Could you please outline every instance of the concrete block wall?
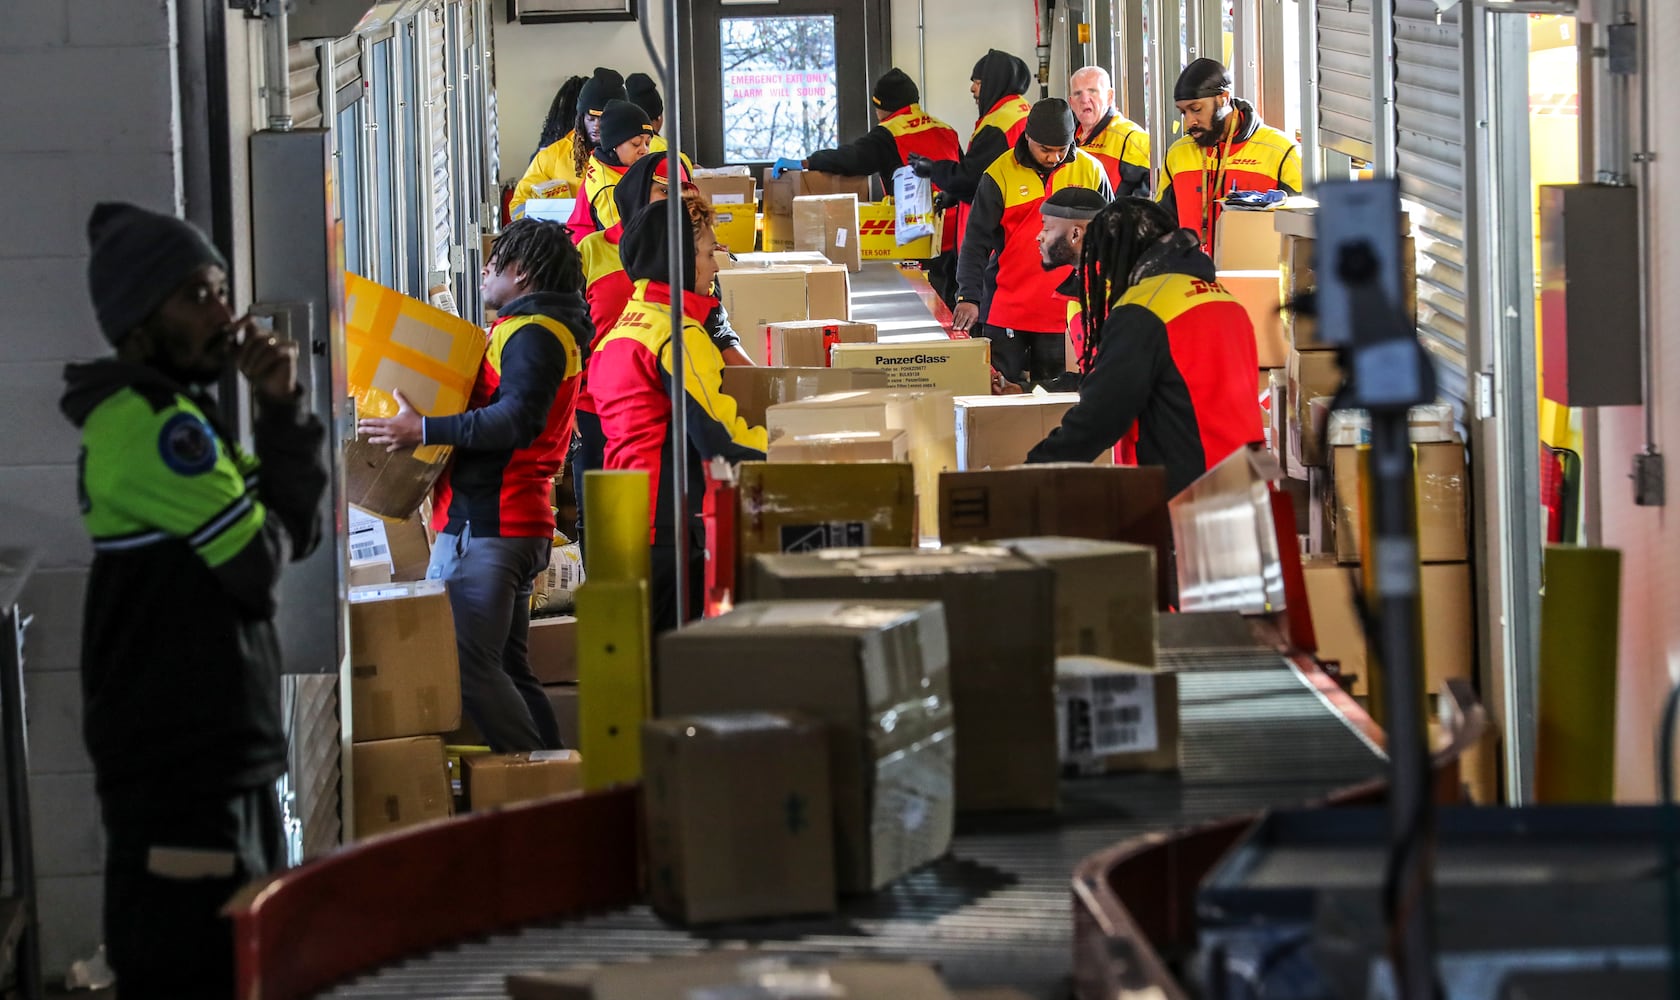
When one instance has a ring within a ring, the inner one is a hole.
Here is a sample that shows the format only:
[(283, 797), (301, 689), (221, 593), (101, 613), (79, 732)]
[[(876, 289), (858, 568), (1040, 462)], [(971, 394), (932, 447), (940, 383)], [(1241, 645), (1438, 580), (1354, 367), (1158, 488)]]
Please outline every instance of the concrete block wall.
[(102, 837), (90, 765), (82, 741), (78, 655), (83, 593), (91, 552), (79, 521), (75, 490), (76, 432), (57, 410), (63, 363), (107, 354), (88, 302), (84, 221), (96, 201), (121, 198), (164, 212), (179, 210), (173, 0), (0, 0), (0, 233), (0, 379), (8, 443), (0, 451), (0, 544), (37, 548), (42, 568), (24, 594), (25, 612), (35, 616), (28, 637), (26, 673), (36, 854), (44, 966), (50, 974), (62, 973), (72, 959), (91, 953), (100, 941)]

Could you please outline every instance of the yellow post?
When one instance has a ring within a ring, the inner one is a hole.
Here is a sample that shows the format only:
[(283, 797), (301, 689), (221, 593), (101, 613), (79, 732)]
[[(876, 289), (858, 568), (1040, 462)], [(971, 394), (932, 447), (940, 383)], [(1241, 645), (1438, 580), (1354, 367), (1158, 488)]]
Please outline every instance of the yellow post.
[(649, 592), (649, 482), (646, 472), (588, 472), (584, 478), (587, 575), (575, 598), (579, 629), (579, 735), (585, 788), (592, 790), (640, 780), (642, 772), (640, 730), (651, 711)]
[(1540, 804), (1613, 802), (1619, 623), (1620, 552), (1616, 550), (1551, 545), (1545, 552), (1538, 683), (1538, 734), (1535, 790)]

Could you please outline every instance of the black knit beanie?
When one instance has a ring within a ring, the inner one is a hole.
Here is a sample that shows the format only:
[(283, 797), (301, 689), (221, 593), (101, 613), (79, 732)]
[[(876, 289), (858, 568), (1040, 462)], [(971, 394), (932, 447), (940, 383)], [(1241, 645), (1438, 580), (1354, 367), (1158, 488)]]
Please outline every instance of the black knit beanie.
[(639, 135), (651, 136), (655, 133), (648, 115), (638, 105), (626, 100), (615, 100), (608, 103), (600, 118), (599, 147), (603, 150), (613, 150), (621, 144)]
[(1058, 190), (1041, 203), (1040, 210), (1043, 216), (1081, 221), (1090, 221), (1109, 203), (1096, 190), (1079, 187), (1070, 187)]
[(885, 112), (896, 112), (919, 102), (919, 90), (914, 82), (907, 74), (895, 67), (888, 70), (877, 82), (871, 97), (875, 107)]
[(1035, 103), (1029, 113), (1025, 130), (1026, 136), (1041, 145), (1049, 147), (1068, 147), (1074, 142), (1075, 120), (1067, 101), (1059, 98), (1046, 98)]
[(88, 272), (90, 294), (101, 330), (113, 346), (153, 315), (160, 305), (199, 269), (212, 264), (227, 269), (225, 258), (197, 227), (174, 216), (155, 213), (128, 203), (104, 202), (95, 206), (86, 225), (90, 249)]
[[(646, 280), (669, 283), (671, 278), (668, 241), (669, 227), (669, 206), (665, 201), (646, 206), (626, 224), (620, 244), (621, 260), (627, 276), (633, 281)], [(692, 291), (696, 273), (695, 242), (693, 224), (684, 205), (678, 213), (683, 231), (682, 288)]]
[(627, 100), (628, 96), (624, 79), (618, 72), (605, 68), (597, 67), (591, 77), (584, 85), (579, 95), (578, 104), (579, 111), (592, 115), (602, 115), (611, 100)]
[(1174, 90), (1174, 101), (1185, 101), (1209, 98), (1232, 90), (1232, 83), (1224, 66), (1212, 58), (1199, 58), (1186, 66), (1177, 80)]
[(626, 79), (626, 87), (628, 98), (631, 102), (642, 108), (650, 120), (662, 117), (664, 113), (664, 104), (654, 80), (646, 73), (633, 73)]

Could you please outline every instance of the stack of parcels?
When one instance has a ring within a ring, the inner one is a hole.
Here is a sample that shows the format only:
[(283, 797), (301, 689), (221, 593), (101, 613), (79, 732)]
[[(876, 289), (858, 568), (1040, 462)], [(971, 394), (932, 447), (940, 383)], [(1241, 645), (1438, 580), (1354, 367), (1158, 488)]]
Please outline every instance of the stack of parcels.
[(807, 170), (786, 171), (779, 178), (767, 167), (762, 178), (764, 222), (763, 250), (775, 252), (796, 250), (795, 203), (797, 198), (815, 196), (852, 195), (856, 204), (868, 203), (871, 193), (869, 177), (848, 177)]
[(874, 324), (828, 319), (811, 319), (773, 323), (768, 327), (766, 349), (767, 364), (785, 368), (829, 368), (831, 348), (837, 344), (875, 344), (878, 330)]
[(829, 368), (825, 365), (812, 367), (728, 366), (723, 371), (723, 392), (735, 400), (738, 414), (751, 426), (766, 426), (768, 407), (827, 394), (887, 387), (887, 376), (883, 373), (869, 370)]
[(769, 364), (768, 339), (771, 324), (817, 320), (829, 323), (848, 323), (851, 315), (848, 271), (841, 265), (812, 262), (785, 262), (777, 259), (779, 255), (764, 254), (731, 261), (717, 274), (721, 301), (741, 339), (742, 350), (757, 364)]
[(713, 226), (719, 246), (726, 251), (749, 253), (755, 249), (757, 234), (757, 191), (755, 181), (744, 166), (694, 170), (693, 182), (713, 209), (714, 217)]
[[(937, 603), (867, 599), (746, 603), (723, 615), (659, 637), (656, 707), (660, 719), (745, 712), (800, 713), (820, 723), (826, 736), (833, 825), (834, 887), (843, 893), (868, 893), (947, 852), (952, 834), (952, 774), (954, 743), (946, 617)], [(771, 916), (824, 908), (819, 886), (788, 875), (794, 859), (768, 865), (751, 840), (734, 840), (705, 856), (698, 846), (663, 842), (656, 848), (672, 873), (664, 905), (705, 915), (709, 900), (727, 896), (732, 902), (711, 913), (714, 917)], [(680, 805), (672, 801), (670, 764), (662, 760), (648, 777), (653, 808), (665, 821), (661, 836), (714, 827), (734, 801), (717, 782), (712, 802), (693, 799), (704, 789), (684, 789)], [(819, 846), (787, 836), (787, 828), (810, 822), (806, 804), (798, 816), (760, 812), (759, 845), (772, 836), (791, 853)], [(755, 888), (738, 891), (726, 880), (676, 879), (674, 862), (702, 859), (715, 869), (725, 866)], [(706, 818), (684, 828), (663, 809)], [(711, 739), (722, 740), (728, 722), (712, 724)], [(771, 890), (780, 883), (791, 894), (783, 901)], [(656, 745), (668, 731), (657, 729), (646, 738)], [(654, 880), (664, 878), (656, 860)], [(796, 787), (818, 788), (815, 780)]]

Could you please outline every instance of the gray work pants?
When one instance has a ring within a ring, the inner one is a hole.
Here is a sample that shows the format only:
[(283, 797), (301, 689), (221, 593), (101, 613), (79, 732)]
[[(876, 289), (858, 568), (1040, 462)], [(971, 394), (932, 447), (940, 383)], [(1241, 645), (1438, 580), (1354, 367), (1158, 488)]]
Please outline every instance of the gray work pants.
[(528, 657), (529, 603), (536, 576), (548, 567), (553, 542), (547, 538), (473, 537), (470, 523), (457, 534), (439, 533), (426, 575), (447, 584), (456, 633), (464, 710), (495, 752), (514, 752), (562, 748), (558, 725), (544, 690), (531, 670)]

